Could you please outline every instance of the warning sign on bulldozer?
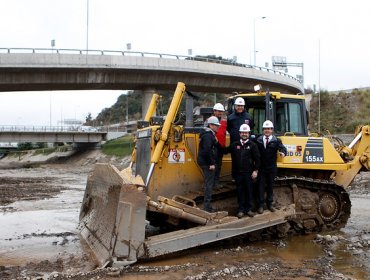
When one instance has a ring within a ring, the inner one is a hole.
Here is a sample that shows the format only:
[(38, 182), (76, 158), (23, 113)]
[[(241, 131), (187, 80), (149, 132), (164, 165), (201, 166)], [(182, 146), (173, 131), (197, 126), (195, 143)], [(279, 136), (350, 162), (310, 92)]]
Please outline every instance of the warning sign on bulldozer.
[(185, 149), (170, 149), (170, 151), (168, 161), (170, 163), (184, 163), (185, 161)]

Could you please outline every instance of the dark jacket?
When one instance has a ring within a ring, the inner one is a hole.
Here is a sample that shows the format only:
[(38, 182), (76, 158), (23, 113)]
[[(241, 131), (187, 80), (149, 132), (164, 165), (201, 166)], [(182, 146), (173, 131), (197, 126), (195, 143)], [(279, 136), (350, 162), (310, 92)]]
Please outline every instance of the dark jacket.
[(231, 153), (232, 161), (232, 167), (234, 172), (239, 173), (251, 173), (254, 171), (259, 169), (260, 165), (260, 156), (259, 151), (257, 145), (253, 142), (249, 140), (243, 145), (241, 144), (240, 140), (234, 142), (228, 147), (224, 149), (225, 153)]
[(240, 140), (240, 136), (239, 131), (241, 125), (244, 124), (248, 124), (250, 127), (251, 131), (253, 131), (253, 121), (251, 116), (245, 110), (241, 113), (238, 113), (235, 111), (227, 117), (227, 131), (229, 132), (230, 136), (230, 143)]
[(287, 156), (287, 149), (282, 143), (280, 139), (273, 135), (272, 138), (267, 145), (266, 149), (264, 146), (263, 138), (266, 137), (262, 135), (258, 137), (256, 142), (260, 153), (261, 159), (261, 165), (260, 169), (262, 170), (271, 171), (276, 171), (277, 167), (277, 153), (278, 151), (283, 153)]
[(219, 146), (215, 136), (213, 132), (210, 128), (205, 128), (205, 131), (201, 132), (198, 152), (198, 156), (197, 161), (199, 166), (208, 166), (217, 164)]

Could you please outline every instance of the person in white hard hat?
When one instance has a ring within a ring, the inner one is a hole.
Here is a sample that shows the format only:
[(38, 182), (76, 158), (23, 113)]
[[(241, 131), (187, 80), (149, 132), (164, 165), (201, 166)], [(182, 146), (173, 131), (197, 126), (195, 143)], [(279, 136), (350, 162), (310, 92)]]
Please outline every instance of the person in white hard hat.
[[(240, 138), (239, 129), (242, 124), (248, 124), (251, 130), (253, 130), (253, 122), (252, 118), (249, 114), (245, 109), (245, 101), (242, 97), (238, 97), (235, 99), (234, 106), (234, 112), (227, 117), (227, 130), (230, 136), (230, 143), (240, 140)], [(235, 181), (235, 176), (234, 172), (232, 172), (232, 176)], [(231, 169), (234, 170), (234, 168)]]
[(207, 119), (207, 126), (200, 136), (200, 140), (198, 152), (198, 156), (197, 161), (203, 172), (204, 180), (204, 210), (210, 212), (214, 212), (217, 210), (212, 207), (211, 203), (215, 177), (215, 172), (217, 164), (218, 154), (220, 150), (218, 142), (216, 136), (215, 136), (220, 126), (220, 123), (217, 117), (212, 116)]
[[(266, 201), (266, 205), (268, 210), (275, 212), (276, 210), (273, 205), (273, 185), (274, 179), (277, 173), (277, 157), (278, 151), (283, 159), (287, 154), (287, 149), (282, 143), (280, 139), (273, 135), (274, 124), (270, 120), (266, 120), (263, 124), (262, 129), (263, 134), (257, 138), (257, 144), (261, 157), (261, 165), (259, 171), (259, 185), (257, 195), (257, 213), (262, 214), (263, 212), (264, 202)], [(265, 191), (266, 193), (266, 200), (265, 198)]]
[(243, 124), (248, 124), (251, 130), (253, 130), (253, 123), (252, 118), (249, 113), (245, 110), (245, 102), (243, 98), (239, 97), (235, 99), (234, 106), (234, 112), (227, 117), (227, 131), (229, 132), (230, 136), (230, 143), (231, 143), (240, 139), (239, 130), (240, 126)]
[[(223, 118), (225, 110), (223, 105), (220, 103), (216, 103), (213, 108), (213, 115), (218, 118), (219, 121), (221, 125), (216, 133), (216, 137), (221, 148), (224, 148), (226, 144), (226, 126), (227, 124), (226, 119)], [(216, 165), (215, 178), (214, 182), (215, 182), (214, 188), (222, 186), (219, 183), (220, 174), (222, 165), (223, 154), (221, 150), (218, 154), (217, 164)]]
[(230, 144), (230, 146), (226, 148), (226, 152), (230, 152), (231, 154), (233, 165), (233, 172), (235, 175), (238, 203), (238, 208), (237, 217), (242, 218), (245, 214), (252, 218), (255, 214), (252, 210), (253, 196), (253, 182), (257, 177), (260, 164), (260, 157), (257, 145), (249, 139), (250, 127), (246, 124), (242, 124), (239, 129), (240, 138), (241, 139)]

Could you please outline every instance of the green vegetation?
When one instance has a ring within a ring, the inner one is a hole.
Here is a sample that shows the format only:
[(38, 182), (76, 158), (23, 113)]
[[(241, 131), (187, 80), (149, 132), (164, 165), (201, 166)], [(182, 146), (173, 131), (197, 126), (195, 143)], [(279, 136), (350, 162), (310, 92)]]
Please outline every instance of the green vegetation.
[[(326, 91), (321, 91), (321, 132), (328, 130), (332, 133), (353, 133), (358, 124), (370, 124), (370, 90), (353, 90), (352, 93), (341, 92), (337, 94), (331, 94)], [(129, 121), (141, 119), (142, 93), (131, 91), (126, 94), (123, 94), (118, 97), (117, 101), (112, 107), (103, 109), (99, 114), (96, 119), (92, 120), (90, 115), (86, 116), (87, 125), (105, 125), (125, 122), (127, 105), (128, 104)], [(198, 93), (194, 94), (200, 98), (194, 101), (194, 106), (211, 107), (217, 102), (223, 103), (230, 94)], [(309, 127), (311, 132), (318, 132), (318, 95), (313, 93), (310, 88), (305, 91), (312, 93), (312, 97), (310, 109)], [(161, 98), (157, 108), (157, 115), (164, 115), (167, 111), (173, 96), (173, 91), (160, 91)], [(180, 112), (185, 112), (185, 102), (184, 99), (180, 107)]]
[[(355, 90), (350, 93), (341, 92), (337, 94), (330, 94), (325, 91), (320, 93), (321, 121), (321, 132), (328, 130), (332, 133), (353, 133), (358, 125), (363, 124), (370, 124), (370, 90)], [(311, 102), (310, 113), (310, 128), (311, 132), (316, 132), (318, 127), (318, 94), (313, 94)]]
[[(8, 158), (9, 157), (20, 157), (25, 155), (28, 153), (32, 153), (32, 155), (48, 155), (54, 152), (67, 152), (72, 150), (73, 149), (71, 145), (65, 145), (56, 147), (46, 148), (46, 143), (38, 143), (34, 145), (30, 142), (31, 146), (28, 144), (24, 146), (28, 148), (24, 150), (24, 148), (15, 150), (11, 150), (7, 151)], [(21, 145), (21, 147), (25, 147), (23, 146)], [(0, 149), (0, 153), (2, 152)]]
[(51, 147), (53, 148), (48, 148), (36, 149), (34, 153), (34, 155), (43, 154), (43, 155), (47, 155), (52, 153), (56, 151), (58, 149), (55, 147)]
[(18, 148), (17, 148), (19, 151), (30, 150), (34, 149), (34, 147), (32, 143), (30, 142), (27, 142), (23, 143), (18, 143)]
[(129, 135), (123, 137), (106, 142), (102, 147), (102, 150), (104, 154), (108, 155), (121, 157), (129, 155), (132, 153), (134, 146), (134, 140), (133, 136)]
[(28, 150), (41, 149), (46, 147), (46, 143), (42, 142), (34, 143), (28, 142), (24, 142), (26, 143), (18, 143), (18, 147), (17, 150), (21, 151)]
[[(116, 103), (109, 108), (106, 108), (101, 111), (96, 118), (92, 120), (90, 114), (86, 118), (86, 125), (93, 125), (93, 126), (114, 124), (118, 123), (122, 123), (126, 121), (126, 117), (127, 103), (128, 105), (128, 109), (129, 121), (142, 119), (141, 113), (142, 109), (142, 93), (131, 91), (127, 94), (123, 94), (118, 97)], [(227, 94), (201, 93), (195, 94), (200, 98), (194, 101), (194, 106), (213, 106), (215, 102), (224, 102), (226, 98)], [(167, 111), (172, 100), (173, 91), (161, 91), (157, 92), (162, 96), (157, 107), (157, 115), (164, 115)], [(180, 112), (185, 111), (185, 98), (180, 107)]]

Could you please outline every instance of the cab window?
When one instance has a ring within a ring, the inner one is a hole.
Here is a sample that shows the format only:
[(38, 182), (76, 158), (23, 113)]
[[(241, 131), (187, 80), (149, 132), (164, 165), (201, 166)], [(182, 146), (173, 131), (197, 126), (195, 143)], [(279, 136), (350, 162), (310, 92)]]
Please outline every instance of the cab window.
[(265, 108), (261, 108), (255, 107), (254, 108), (250, 108), (248, 109), (248, 113), (252, 116), (254, 124), (254, 133), (257, 134), (262, 134), (262, 125), (265, 120)]
[(285, 102), (278, 102), (276, 105), (276, 115), (275, 130), (277, 134), (283, 134), (286, 132), (292, 132), (296, 134), (304, 134), (303, 128), (302, 109), (300, 103), (292, 102), (289, 103)]

